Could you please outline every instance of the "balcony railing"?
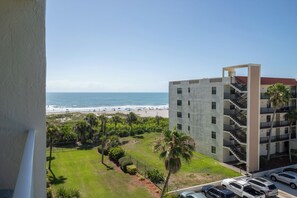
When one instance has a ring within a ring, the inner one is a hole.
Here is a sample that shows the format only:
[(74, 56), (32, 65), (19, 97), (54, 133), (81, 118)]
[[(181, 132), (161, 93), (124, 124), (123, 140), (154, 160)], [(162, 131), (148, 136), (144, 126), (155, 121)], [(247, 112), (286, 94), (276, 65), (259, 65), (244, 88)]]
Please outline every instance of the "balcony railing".
[[(288, 121), (276, 121), (274, 122), (273, 123), (273, 127), (281, 127), (290, 126), (290, 122)], [(264, 122), (260, 123), (260, 128), (262, 129), (266, 128), (270, 128), (271, 126), (271, 122)]]
[(241, 143), (246, 143), (247, 139), (247, 137), (246, 132), (245, 132), (241, 129), (238, 127), (233, 127), (229, 125), (224, 124), (224, 131), (226, 131), (230, 133)]
[(224, 140), (224, 146), (229, 148), (231, 151), (239, 161), (246, 161), (246, 151), (243, 150), (245, 149), (242, 149), (240, 145), (237, 145), (230, 142), (226, 140)]
[[(289, 110), (296, 109), (296, 106), (286, 106), (288, 107), (284, 107), (276, 110), (276, 113), (279, 113), (288, 112)], [(262, 107), (260, 110), (261, 114), (273, 113), (274, 112), (274, 108), (272, 108)]]
[(29, 198), (33, 197), (33, 162), (34, 158), (35, 138), (35, 131), (33, 130), (29, 130), (27, 138), (25, 145), (21, 162), (17, 180), (13, 195), (13, 198)]
[[(269, 99), (269, 96), (267, 95), (265, 94), (267, 93), (261, 93), (261, 99)], [(291, 93), (291, 98), (297, 98), (297, 94), (295, 93)]]
[(242, 126), (246, 126), (247, 122), (246, 116), (239, 111), (227, 109), (224, 109), (224, 115), (228, 115), (229, 116), (236, 122), (240, 125)]
[[(283, 135), (272, 136), (271, 138), (271, 142), (284, 141), (289, 139), (289, 134), (285, 134)], [(260, 143), (268, 143), (269, 137), (261, 137), (260, 139)], [(292, 133), (291, 136), (292, 139), (296, 138), (296, 133)]]

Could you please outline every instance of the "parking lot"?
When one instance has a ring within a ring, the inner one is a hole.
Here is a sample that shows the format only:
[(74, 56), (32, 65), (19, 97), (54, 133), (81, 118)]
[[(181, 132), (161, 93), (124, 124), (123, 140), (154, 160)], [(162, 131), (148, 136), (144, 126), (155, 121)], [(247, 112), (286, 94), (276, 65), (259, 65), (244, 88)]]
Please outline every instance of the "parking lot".
[[(291, 187), (287, 185), (279, 182), (274, 182), (272, 181), (276, 186), (279, 190), (279, 196), (277, 197), (282, 198), (296, 198), (297, 196), (297, 189), (295, 189), (289, 188)], [(272, 180), (266, 177), (265, 178), (271, 181)]]

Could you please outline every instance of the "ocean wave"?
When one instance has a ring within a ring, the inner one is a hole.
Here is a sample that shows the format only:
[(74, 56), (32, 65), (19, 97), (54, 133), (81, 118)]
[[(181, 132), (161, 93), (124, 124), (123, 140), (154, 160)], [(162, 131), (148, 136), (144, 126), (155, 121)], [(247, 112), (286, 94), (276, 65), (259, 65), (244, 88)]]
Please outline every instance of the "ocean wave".
[(46, 108), (46, 112), (90, 112), (102, 112), (107, 111), (105, 112), (120, 111), (126, 111), (145, 110), (168, 110), (168, 104), (166, 105), (133, 105), (115, 106), (111, 106), (91, 107), (63, 107), (55, 105), (47, 105)]

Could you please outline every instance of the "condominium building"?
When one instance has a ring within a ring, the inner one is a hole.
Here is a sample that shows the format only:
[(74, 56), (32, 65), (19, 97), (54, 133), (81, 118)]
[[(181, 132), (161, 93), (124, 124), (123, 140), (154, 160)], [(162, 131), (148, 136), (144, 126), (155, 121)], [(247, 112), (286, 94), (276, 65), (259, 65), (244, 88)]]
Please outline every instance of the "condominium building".
[[(296, 108), (296, 89), (297, 83), (296, 79), (282, 78), (268, 78), (260, 76), (261, 65), (255, 64), (240, 65), (233, 66), (223, 68), (223, 76), (218, 78), (214, 78), (180, 81), (174, 81), (169, 83), (169, 128), (172, 129), (175, 127), (191, 136), (196, 142), (196, 148), (198, 152), (212, 157), (222, 162), (238, 164), (244, 164), (248, 172), (258, 171), (260, 168), (260, 156), (267, 154), (267, 148), (268, 138), (273, 111), (265, 93), (270, 85), (277, 83), (282, 83), (288, 87), (292, 96), (289, 102), (285, 107), (278, 109), (274, 120), (272, 134), (271, 155), (277, 156), (288, 151), (288, 141), (289, 137), (288, 132), (290, 124), (285, 118), (285, 114), (291, 109)], [(247, 76), (236, 76), (236, 69), (246, 69)], [(292, 139), (296, 139), (296, 122), (293, 127)], [(291, 142), (296, 145), (296, 140)]]
[(41, 198), (46, 197), (46, 135), (45, 112), (45, 87), (46, 75), (45, 42), (45, 0), (1, 0), (0, 3), (0, 102), (0, 197), (29, 198)]

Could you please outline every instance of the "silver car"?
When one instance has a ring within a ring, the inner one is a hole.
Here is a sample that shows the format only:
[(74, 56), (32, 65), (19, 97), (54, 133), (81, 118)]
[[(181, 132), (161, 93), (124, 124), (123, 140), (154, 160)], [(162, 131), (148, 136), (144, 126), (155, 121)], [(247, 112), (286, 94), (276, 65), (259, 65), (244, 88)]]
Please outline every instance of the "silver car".
[(263, 178), (259, 177), (257, 178), (252, 178), (247, 180), (250, 185), (251, 185), (253, 189), (257, 190), (258, 192), (262, 192), (267, 196), (265, 197), (276, 196), (278, 195), (278, 190), (276, 186), (271, 182)]
[(275, 173), (271, 174), (270, 178), (271, 178), (272, 181), (279, 181), (284, 183), (289, 184), (292, 189), (296, 189), (297, 185), (297, 175), (295, 175), (289, 172), (282, 172), (280, 173)]

